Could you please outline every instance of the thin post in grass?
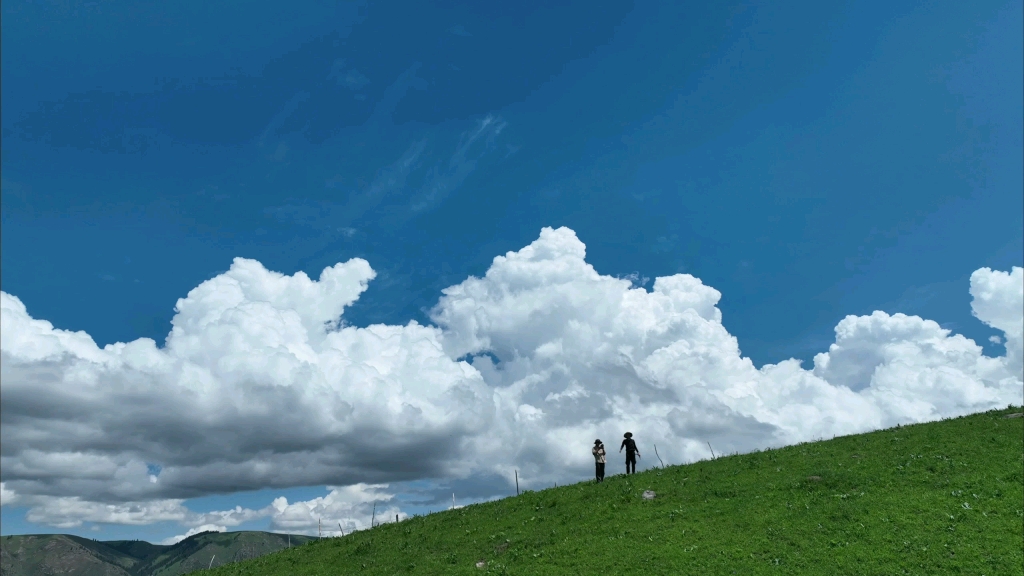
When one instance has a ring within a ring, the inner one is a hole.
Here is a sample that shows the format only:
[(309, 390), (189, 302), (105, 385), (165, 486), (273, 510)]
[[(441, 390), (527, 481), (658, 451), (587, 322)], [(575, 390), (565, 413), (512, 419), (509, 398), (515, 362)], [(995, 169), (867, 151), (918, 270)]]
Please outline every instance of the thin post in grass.
[(321, 517), (318, 517), (318, 539), (322, 539)]
[(399, 514), (396, 514), (396, 523), (400, 522), (399, 521)]
[(654, 449), (658, 458), (662, 468), (666, 467), (665, 466), (664, 463), (660, 457), (657, 450), (656, 444), (654, 444)]
[(708, 445), (713, 457), (713, 459), (716, 459), (716, 457), (714, 453), (713, 449), (710, 444), (710, 442), (707, 442)]
[(344, 537), (344, 531), (342, 526), (340, 522), (339, 523), (339, 527), (341, 534), (342, 537)]
[(518, 497), (520, 493), (518, 481), (518, 473), (516, 469), (515, 472), (515, 479), (517, 494)]
[(452, 510), (454, 510), (456, 505), (455, 497), (455, 493), (453, 491), (452, 499), (453, 503), (452, 506)]
[(374, 502), (373, 505), (373, 509), (371, 519), (371, 528), (375, 527), (374, 526), (375, 514), (375, 508), (376, 502)]

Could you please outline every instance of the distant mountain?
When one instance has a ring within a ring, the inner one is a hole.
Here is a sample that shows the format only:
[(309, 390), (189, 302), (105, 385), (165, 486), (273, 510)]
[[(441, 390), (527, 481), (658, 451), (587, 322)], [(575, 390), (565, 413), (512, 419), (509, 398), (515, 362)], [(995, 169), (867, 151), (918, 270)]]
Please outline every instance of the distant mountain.
[(59, 574), (69, 576), (177, 576), (212, 565), (218, 566), (275, 552), (291, 546), (301, 545), (315, 539), (307, 536), (274, 534), (265, 532), (241, 531), (237, 532), (206, 532), (189, 537), (174, 545), (157, 545), (142, 541), (97, 541), (70, 535), (33, 535), (0, 537), (0, 576), (36, 576), (44, 574)]

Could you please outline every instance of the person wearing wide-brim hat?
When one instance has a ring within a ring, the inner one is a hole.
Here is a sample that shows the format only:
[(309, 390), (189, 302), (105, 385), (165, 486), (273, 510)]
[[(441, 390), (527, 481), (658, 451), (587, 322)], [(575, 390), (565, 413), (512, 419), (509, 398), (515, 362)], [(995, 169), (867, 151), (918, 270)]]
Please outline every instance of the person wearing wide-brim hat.
[(624, 448), (626, 451), (626, 474), (635, 474), (636, 470), (636, 459), (641, 456), (635, 442), (632, 438), (633, 434), (630, 432), (626, 432), (620, 448), (620, 454)]
[(600, 483), (604, 481), (606, 459), (604, 446), (600, 439), (596, 439), (592, 451), (595, 458), (596, 473), (596, 482)]

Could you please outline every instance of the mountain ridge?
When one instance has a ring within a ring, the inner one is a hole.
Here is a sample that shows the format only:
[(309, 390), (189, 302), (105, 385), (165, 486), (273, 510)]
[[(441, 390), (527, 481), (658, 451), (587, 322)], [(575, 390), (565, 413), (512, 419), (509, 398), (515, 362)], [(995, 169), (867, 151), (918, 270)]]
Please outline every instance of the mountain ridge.
[(315, 540), (311, 536), (280, 534), (256, 531), (218, 532), (211, 531), (193, 535), (173, 545), (161, 545), (138, 540), (122, 540), (102, 541), (66, 534), (13, 535), (0, 537), (0, 576), (31, 576), (57, 573), (70, 576), (178, 576), (192, 571), (253, 558)]

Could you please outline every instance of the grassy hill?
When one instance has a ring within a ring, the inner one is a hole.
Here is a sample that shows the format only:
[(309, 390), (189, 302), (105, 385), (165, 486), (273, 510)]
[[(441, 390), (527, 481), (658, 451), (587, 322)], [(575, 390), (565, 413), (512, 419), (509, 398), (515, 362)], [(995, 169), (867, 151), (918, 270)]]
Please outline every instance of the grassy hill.
[[(702, 574), (915, 575), (962, 574), (1000, 576), (1024, 574), (1024, 419), (1005, 415), (1021, 411), (1013, 408), (938, 422), (916, 425), (649, 471), (629, 477), (615, 475), (599, 485), (590, 482), (544, 490), (395, 523), (213, 569), (208, 574), (270, 576), (356, 574)], [(646, 489), (657, 493), (652, 501), (641, 498)]]
[[(209, 566), (211, 561), (216, 565), (248, 559), (285, 549), (289, 546), (289, 536), (262, 532), (240, 532), (222, 533), (209, 532), (193, 536), (171, 546), (156, 545), (141, 541), (97, 541), (70, 535), (43, 535), (5, 536), (0, 539), (0, 576), (37, 576), (41, 574), (60, 574), (70, 576), (179, 576)], [(310, 537), (290, 536), (292, 546), (310, 542)]]

